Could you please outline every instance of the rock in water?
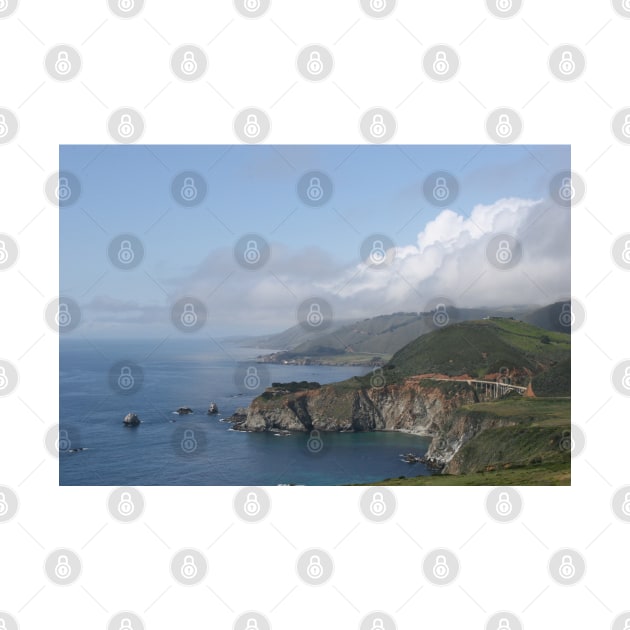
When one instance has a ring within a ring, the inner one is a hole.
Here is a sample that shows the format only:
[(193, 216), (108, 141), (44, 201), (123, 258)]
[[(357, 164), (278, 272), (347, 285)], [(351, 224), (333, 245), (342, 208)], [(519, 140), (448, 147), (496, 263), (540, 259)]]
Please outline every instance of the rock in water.
[(123, 423), (127, 426), (135, 426), (139, 425), (141, 421), (140, 420), (138, 415), (134, 413), (128, 413), (124, 418)]
[(181, 407), (177, 409), (177, 413), (180, 415), (191, 414), (193, 413), (193, 410), (189, 407)]
[(215, 402), (211, 402), (207, 411), (208, 415), (217, 414), (219, 413), (218, 407)]

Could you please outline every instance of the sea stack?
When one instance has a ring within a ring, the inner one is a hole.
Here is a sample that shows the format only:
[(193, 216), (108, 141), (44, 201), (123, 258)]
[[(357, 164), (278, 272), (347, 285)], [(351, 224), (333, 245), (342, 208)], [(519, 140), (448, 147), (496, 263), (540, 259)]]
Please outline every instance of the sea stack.
[(138, 415), (134, 413), (129, 413), (124, 417), (123, 424), (126, 426), (136, 426), (140, 424), (141, 422)]
[(211, 402), (208, 409), (207, 414), (209, 415), (218, 414), (219, 410), (217, 405), (215, 402)]

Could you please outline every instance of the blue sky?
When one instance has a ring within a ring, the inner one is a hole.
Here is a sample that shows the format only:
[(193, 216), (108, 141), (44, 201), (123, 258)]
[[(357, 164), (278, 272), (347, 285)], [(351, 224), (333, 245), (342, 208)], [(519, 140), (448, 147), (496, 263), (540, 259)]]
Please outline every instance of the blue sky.
[[(569, 237), (567, 209), (549, 210), (549, 184), (555, 173), (570, 169), (570, 149), (566, 146), (356, 146), (238, 146), (61, 146), (59, 170), (74, 173), (81, 183), (81, 196), (75, 204), (60, 209), (60, 294), (74, 297), (83, 308), (84, 334), (99, 336), (160, 336), (168, 329), (168, 306), (177, 296), (213, 292), (209, 318), (217, 334), (274, 331), (295, 323), (293, 301), (316, 294), (337, 302), (336, 313), (350, 317), (364, 313), (369, 300), (384, 313), (404, 309), (421, 310), (423, 296), (440, 287), (427, 288), (428, 271), (408, 267), (410, 259), (425, 265), (420, 235), (434, 234), (433, 239), (458, 240), (460, 255), (470, 243), (462, 241), (462, 233), (472, 234), (467, 220), (476, 206), (492, 207), (500, 200), (522, 200), (523, 210), (505, 209), (503, 214), (517, 217), (510, 226), (514, 232), (522, 228), (520, 219), (539, 206), (541, 230), (551, 221), (566, 245)], [(407, 266), (416, 295), (405, 296), (402, 289), (391, 295), (391, 306), (382, 304), (382, 272), (373, 287), (368, 279), (344, 300), (331, 289), (336, 279), (351, 277), (360, 262), (359, 250), (363, 240), (374, 233), (385, 233), (400, 249), (417, 254), (399, 263)], [(258, 233), (271, 244), (271, 263), (257, 272), (241, 270), (231, 259), (234, 243), (245, 233)], [(108, 243), (120, 233), (132, 233), (142, 241), (146, 253), (141, 265), (130, 271), (116, 269), (107, 258)], [(458, 179), (460, 194), (446, 209), (429, 205), (421, 190), (426, 176), (440, 169), (451, 173)], [(308, 171), (326, 172), (335, 186), (331, 199), (323, 207), (307, 207), (297, 195), (297, 182)], [(197, 207), (182, 207), (171, 196), (171, 183), (180, 172), (189, 170), (199, 172), (207, 182), (207, 196)], [(559, 281), (553, 280), (554, 292), (570, 288), (566, 264), (554, 268)], [(445, 245), (440, 265), (432, 270), (433, 285), (453, 252)], [(545, 303), (546, 295), (523, 295), (523, 299)], [(273, 284), (288, 295), (279, 299)], [(455, 292), (447, 281), (444, 292)], [(481, 232), (471, 237), (481, 242)], [(454, 219), (459, 227), (451, 234)], [(567, 246), (561, 248), (568, 260)]]

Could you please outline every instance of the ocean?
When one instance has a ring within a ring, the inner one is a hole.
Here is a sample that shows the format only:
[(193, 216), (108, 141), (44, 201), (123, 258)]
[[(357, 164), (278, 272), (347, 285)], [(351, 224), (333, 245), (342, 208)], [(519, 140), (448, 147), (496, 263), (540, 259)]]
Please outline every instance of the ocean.
[[(283, 435), (271, 432), (253, 433), (233, 431), (229, 422), (221, 422), (239, 407), (245, 407), (271, 382), (314, 381), (324, 384), (364, 374), (370, 369), (359, 367), (256, 365), (255, 356), (273, 351), (239, 347), (233, 343), (195, 336), (195, 339), (169, 339), (165, 341), (113, 341), (60, 338), (60, 446), (59, 469), (61, 485), (143, 486), (148, 485), (212, 485), (267, 486), (282, 484), (311, 485), (335, 485), (372, 482), (402, 476), (429, 474), (424, 465), (400, 462), (400, 453), (425, 454), (430, 441), (424, 437), (392, 432), (296, 434)], [(123, 417), (133, 411), (143, 421), (136, 428), (123, 426)], [(220, 413), (211, 416), (206, 413), (211, 400), (217, 404)], [(178, 407), (191, 407), (193, 414), (177, 415)], [(123, 368), (131, 362), (131, 373)]]

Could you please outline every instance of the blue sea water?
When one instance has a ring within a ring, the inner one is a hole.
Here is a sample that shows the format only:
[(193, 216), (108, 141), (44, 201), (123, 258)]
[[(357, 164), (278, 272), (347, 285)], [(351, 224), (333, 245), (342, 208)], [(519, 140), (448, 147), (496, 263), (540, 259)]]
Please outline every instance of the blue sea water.
[[(274, 485), (281, 484), (332, 485), (376, 481), (392, 477), (429, 474), (422, 464), (405, 464), (398, 456), (409, 451), (423, 455), (429, 444), (426, 438), (394, 432), (338, 433), (321, 433), (322, 449), (315, 453), (307, 447), (308, 434), (277, 435), (271, 432), (249, 433), (231, 430), (231, 424), (220, 420), (228, 417), (239, 407), (246, 407), (261, 389), (251, 391), (242, 385), (248, 367), (257, 366), (253, 358), (264, 351), (208, 339), (120, 342), (62, 338), (60, 348), (60, 485)], [(262, 389), (273, 382), (303, 381), (333, 382), (366, 373), (367, 368), (347, 367), (266, 365), (257, 367)], [(136, 362), (142, 369), (142, 387), (127, 395), (111, 383), (110, 369), (122, 360)], [(122, 420), (128, 412), (137, 412), (143, 423), (136, 427), (124, 427)], [(206, 413), (210, 401), (217, 402), (220, 414), (211, 416)], [(190, 406), (195, 413), (181, 416), (173, 412), (180, 406)], [(194, 448), (182, 449), (182, 439), (186, 445)], [(68, 449), (85, 449), (73, 453)]]

